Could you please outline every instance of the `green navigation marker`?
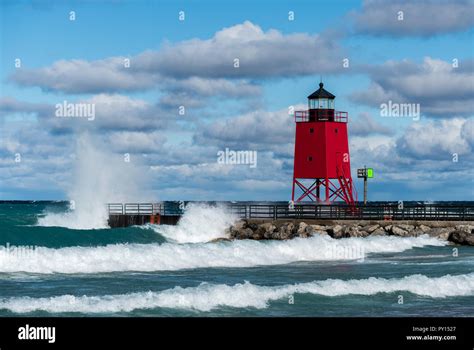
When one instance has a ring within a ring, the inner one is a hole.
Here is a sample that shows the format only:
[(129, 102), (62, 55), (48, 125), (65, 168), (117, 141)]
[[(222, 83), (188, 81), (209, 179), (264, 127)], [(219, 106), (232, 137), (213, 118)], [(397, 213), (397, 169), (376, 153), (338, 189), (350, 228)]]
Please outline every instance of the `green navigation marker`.
[(373, 168), (367, 168), (367, 177), (369, 178), (373, 178)]

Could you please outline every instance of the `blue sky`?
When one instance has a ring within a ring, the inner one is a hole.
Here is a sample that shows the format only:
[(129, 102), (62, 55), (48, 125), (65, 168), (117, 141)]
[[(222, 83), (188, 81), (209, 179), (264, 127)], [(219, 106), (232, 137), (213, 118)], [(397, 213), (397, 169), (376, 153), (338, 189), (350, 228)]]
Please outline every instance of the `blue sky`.
[[(474, 6), (472, 1), (260, 1), (118, 1), (1, 1), (0, 44), (0, 116), (1, 120), (0, 167), (0, 199), (71, 199), (71, 185), (77, 176), (77, 159), (81, 152), (77, 142), (86, 132), (98, 148), (104, 148), (118, 158), (130, 153), (136, 171), (144, 175), (148, 199), (191, 200), (288, 200), (291, 194), (294, 124), (287, 111), (289, 106), (304, 106), (307, 95), (316, 89), (321, 75), (327, 89), (336, 95), (336, 109), (348, 112), (352, 170), (365, 165), (374, 167), (376, 176), (370, 184), (370, 198), (376, 200), (474, 200), (473, 179), (474, 42), (473, 38)], [(95, 104), (96, 120), (55, 118), (53, 106), (64, 101)], [(258, 151), (258, 166), (217, 164), (216, 152), (225, 149)], [(380, 103), (396, 102), (420, 104), (421, 118), (383, 118), (380, 113)], [(178, 115), (178, 106), (186, 106), (186, 115)], [(240, 58), (240, 68), (234, 69), (232, 60)], [(110, 173), (126, 171), (115, 164)], [(127, 57), (132, 65), (125, 70), (122, 64)], [(179, 21), (179, 11), (185, 11), (185, 21)], [(69, 20), (69, 11), (75, 11), (76, 20)], [(294, 20), (288, 20), (288, 11), (294, 11)], [(349, 67), (343, 67), (343, 59), (349, 59)], [(22, 67), (14, 67), (19, 57)]]

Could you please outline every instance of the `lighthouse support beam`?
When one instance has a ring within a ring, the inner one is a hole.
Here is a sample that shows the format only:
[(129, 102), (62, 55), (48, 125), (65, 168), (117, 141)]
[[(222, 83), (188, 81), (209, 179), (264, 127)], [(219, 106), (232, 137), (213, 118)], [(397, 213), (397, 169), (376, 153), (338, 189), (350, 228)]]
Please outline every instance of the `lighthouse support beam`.
[[(295, 191), (293, 188), (292, 197), (292, 201), (297, 203), (302, 201), (307, 198), (312, 201), (315, 201), (319, 203), (332, 203), (336, 200), (339, 199), (349, 204), (353, 204), (353, 198), (346, 193), (351, 192), (352, 184), (350, 179), (338, 179), (338, 182), (333, 183), (329, 178), (324, 180), (318, 179), (311, 179), (312, 181), (310, 186), (304, 185), (300, 180), (295, 178), (293, 181), (293, 187), (298, 186), (302, 193), (295, 201)], [(326, 198), (322, 198), (317, 194), (321, 192), (321, 186), (325, 187), (324, 193)], [(303, 180), (309, 180), (308, 178)]]

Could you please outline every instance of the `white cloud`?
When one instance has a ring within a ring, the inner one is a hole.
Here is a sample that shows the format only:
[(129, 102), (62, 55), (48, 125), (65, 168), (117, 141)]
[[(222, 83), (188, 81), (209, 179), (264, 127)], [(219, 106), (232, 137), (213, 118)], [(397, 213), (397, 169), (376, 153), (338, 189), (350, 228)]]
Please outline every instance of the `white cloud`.
[[(71, 132), (84, 129), (91, 130), (99, 130), (146, 131), (165, 128), (170, 120), (167, 116), (166, 112), (158, 106), (150, 103), (145, 100), (117, 94), (98, 94), (85, 99), (75, 100), (66, 100), (69, 103), (77, 103), (93, 105), (95, 109), (95, 116), (92, 121), (87, 118), (56, 118), (54, 114), (49, 115), (46, 121), (50, 124), (53, 131), (66, 132)], [(57, 103), (62, 104), (64, 100), (58, 100)]]
[[(341, 71), (343, 54), (341, 49), (334, 41), (334, 35), (310, 35), (305, 33), (285, 34), (273, 29), (264, 31), (257, 25), (245, 20), (245, 22), (220, 30), (210, 39), (193, 39), (163, 46), (159, 51), (146, 51), (130, 58), (130, 68), (124, 66), (125, 57), (111, 57), (100, 60), (90, 61), (74, 59), (56, 61), (51, 66), (40, 68), (19, 68), (9, 78), (21, 86), (37, 86), (46, 91), (58, 91), (68, 93), (110, 93), (150, 89), (156, 87), (174, 93), (178, 91), (200, 96), (227, 95), (234, 97), (252, 96), (260, 91), (256, 83), (242, 79), (267, 78), (297, 76)], [(234, 59), (239, 59), (239, 68), (234, 67)]]
[(137, 131), (114, 131), (106, 135), (107, 143), (113, 151), (124, 153), (154, 153), (164, 146), (167, 139), (164, 133), (156, 131), (151, 132)]
[[(293, 142), (294, 134), (294, 118), (289, 114), (288, 109), (281, 109), (283, 110), (273, 111), (258, 110), (235, 117), (216, 121), (211, 124), (204, 125), (196, 136), (196, 142), (213, 142), (222, 146), (229, 145), (227, 146), (255, 147), (259, 149), (266, 148), (281, 147)], [(300, 105), (295, 109), (307, 109)]]
[(260, 95), (261, 93), (261, 88), (245, 80), (240, 80), (232, 81), (221, 78), (212, 79), (196, 77), (192, 77), (180, 80), (174, 79), (169, 79), (163, 80), (167, 90), (171, 92), (184, 92), (190, 95), (194, 95), (210, 97), (222, 96), (233, 97), (242, 97)]
[[(194, 39), (167, 46), (158, 52), (148, 51), (136, 57), (136, 65), (142, 69), (177, 78), (185, 78), (195, 76), (213, 78), (232, 77), (243, 78), (290, 76), (332, 72), (342, 70), (342, 50), (335, 44), (333, 35), (311, 35), (304, 33), (290, 34), (286, 35), (274, 29), (266, 31), (249, 21), (219, 30), (210, 40)], [(234, 68), (234, 59), (239, 59), (239, 68)]]
[(447, 120), (442, 120), (436, 123), (432, 121), (425, 123), (414, 123), (406, 130), (404, 134), (397, 142), (397, 147), (398, 151), (401, 155), (417, 159), (444, 160), (452, 161), (454, 152), (459, 155), (469, 155), (474, 151), (470, 146), (470, 142), (472, 145), (472, 134), (470, 139), (466, 139), (461, 135), (463, 128), (468, 121), (458, 118)]
[(72, 60), (62, 60), (54, 62), (51, 66), (37, 69), (31, 68), (25, 68), (17, 69), (10, 79), (21, 86), (38, 86), (47, 91), (59, 91), (67, 93), (94, 93), (143, 90), (150, 88), (155, 84), (156, 77), (149, 74), (135, 71), (131, 74), (131, 69), (124, 66), (124, 61), (125, 57), (112, 57), (107, 59), (92, 61), (80, 60), (76, 59)]
[[(473, 14), (474, 8), (472, 0), (458, 0), (454, 1), (426, 0), (405, 1), (401, 0), (365, 0), (361, 10), (352, 13), (355, 20), (355, 28), (357, 32), (367, 34), (397, 36), (421, 36), (425, 37), (454, 32), (465, 31), (471, 28), (474, 24), (474, 18)], [(403, 12), (403, 20), (399, 20), (399, 11)]]
[(30, 113), (36, 116), (40, 117), (52, 114), (54, 109), (51, 105), (44, 103), (33, 103), (19, 100), (13, 97), (5, 96), (0, 98), (0, 117), (9, 116), (16, 114), (25, 114)]
[(356, 118), (351, 120), (349, 126), (348, 125), (350, 135), (359, 136), (366, 136), (375, 134), (392, 135), (394, 134), (394, 130), (391, 128), (381, 124), (375, 121), (369, 113), (362, 113)]
[(415, 103), (420, 104), (420, 110), (422, 115), (445, 117), (472, 115), (474, 108), (474, 72), (472, 59), (458, 61), (459, 67), (455, 68), (451, 62), (426, 57), (421, 65), (408, 61), (389, 61), (377, 66), (368, 66), (367, 70), (373, 81), (368, 89), (362, 89), (352, 94), (352, 98), (355, 102), (364, 103), (376, 107), (391, 100), (396, 103)]

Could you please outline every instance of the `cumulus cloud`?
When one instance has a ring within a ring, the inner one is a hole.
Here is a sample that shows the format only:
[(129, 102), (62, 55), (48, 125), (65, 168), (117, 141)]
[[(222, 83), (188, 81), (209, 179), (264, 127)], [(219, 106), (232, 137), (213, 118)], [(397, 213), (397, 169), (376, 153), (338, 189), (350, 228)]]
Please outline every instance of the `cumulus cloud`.
[(0, 194), (2, 198), (13, 198), (20, 199), (43, 198), (47, 197), (49, 193), (55, 193), (55, 196), (61, 196), (62, 186), (67, 180), (68, 172), (71, 167), (71, 160), (72, 150), (70, 145), (71, 141), (69, 137), (59, 135), (52, 137), (48, 130), (37, 120), (6, 121), (2, 130), (2, 136), (0, 142)]
[(16, 99), (16, 98), (8, 96), (0, 97), (0, 116), (10, 116), (16, 114), (26, 114), (30, 113), (35, 115), (39, 117), (48, 115), (52, 115), (54, 109), (52, 105), (44, 103), (33, 103)]
[(460, 155), (470, 155), (474, 150), (470, 147), (473, 143), (473, 134), (469, 132), (469, 128), (472, 128), (472, 120), (467, 120), (459, 118), (448, 120), (442, 120), (436, 123), (432, 121), (423, 124), (415, 123), (408, 127), (403, 136), (397, 140), (397, 148), (400, 155), (416, 159), (445, 160), (452, 160), (454, 153)]
[(454, 66), (452, 62), (426, 57), (420, 65), (408, 60), (398, 61), (389, 61), (384, 64), (365, 68), (373, 80), (368, 89), (362, 89), (352, 94), (352, 99), (356, 102), (378, 107), (383, 103), (388, 103), (389, 100), (396, 103), (420, 103), (421, 114), (432, 116), (446, 117), (472, 115), (474, 108), (474, 70), (472, 69), (474, 60), (470, 59), (457, 61), (458, 67)]
[(375, 121), (369, 113), (360, 113), (358, 118), (352, 119), (349, 125), (349, 131), (350, 135), (359, 136), (366, 136), (376, 134), (389, 135), (393, 135), (394, 133), (393, 129), (379, 123)]
[(216, 98), (239, 99), (243, 98), (252, 99), (257, 99), (262, 95), (262, 90), (260, 86), (247, 80), (242, 79), (232, 80), (221, 78), (208, 78), (192, 77), (184, 79), (164, 78), (160, 81), (160, 86), (165, 93), (159, 100), (160, 105), (166, 108), (177, 108), (181, 106), (188, 108), (197, 108), (206, 106), (206, 99)]
[[(249, 21), (219, 30), (210, 40), (194, 39), (167, 46), (158, 52), (150, 51), (140, 54), (136, 59), (137, 66), (150, 72), (158, 72), (162, 75), (185, 78), (193, 76), (219, 78), (242, 78), (246, 77), (258, 78), (290, 76), (339, 71), (342, 67), (341, 61), (343, 57), (341, 50), (334, 42), (334, 35), (311, 35), (304, 33), (291, 34), (285, 35), (278, 31), (273, 29), (266, 31)], [(239, 68), (234, 67), (234, 59), (239, 59)]]
[(417, 200), (423, 199), (440, 200), (467, 200), (472, 195), (466, 187), (464, 181), (473, 177), (474, 150), (471, 136), (464, 135), (469, 129), (470, 120), (462, 118), (447, 120), (423, 120), (412, 124), (398, 136), (389, 137), (378, 135), (374, 135), (363, 137), (354, 137), (350, 140), (351, 164), (354, 173), (355, 169), (366, 165), (375, 168), (375, 180), (369, 186), (369, 196), (374, 199), (386, 200), (395, 198)]
[[(158, 184), (167, 184), (160, 186), (160, 192), (165, 193), (179, 199), (194, 198), (201, 200), (212, 200), (221, 199), (225, 200), (238, 199), (259, 199), (260, 194), (265, 193), (266, 198), (277, 198), (281, 199), (279, 191), (287, 189), (289, 195), (291, 190), (289, 173), (281, 169), (281, 163), (275, 161), (270, 152), (258, 152), (258, 163), (256, 168), (251, 168), (247, 165), (218, 164), (217, 159), (217, 153), (209, 153), (207, 161), (196, 164), (156, 165), (151, 167), (153, 176)], [(271, 180), (267, 175), (271, 173)]]
[[(74, 59), (56, 61), (51, 66), (40, 68), (19, 68), (10, 76), (10, 80), (21, 86), (37, 86), (46, 91), (58, 91), (66, 93), (109, 93), (146, 90), (155, 87), (174, 93), (179, 92), (201, 96), (226, 95), (232, 97), (252, 96), (260, 92), (255, 82), (246, 79), (298, 76), (309, 74), (335, 72), (342, 68), (342, 50), (334, 41), (334, 35), (314, 35), (299, 33), (286, 35), (273, 29), (267, 31), (248, 21), (218, 31), (211, 39), (193, 39), (172, 44), (166, 44), (158, 51), (145, 51), (130, 59), (130, 68), (125, 66), (125, 57), (113, 57), (92, 61)], [(239, 67), (234, 67), (237, 59)]]
[[(152, 104), (144, 100), (116, 94), (98, 94), (86, 99), (70, 100), (59, 99), (55, 102), (47, 104), (41, 103), (30, 103), (9, 97), (0, 99), (0, 116), (3, 116), (8, 123), (8, 134), (5, 130), (2, 145), (10, 150), (24, 148), (25, 138), (44, 141), (48, 137), (56, 141), (42, 144), (34, 148), (35, 152), (42, 148), (54, 149), (55, 143), (57, 141), (76, 133), (86, 130), (93, 133), (99, 133), (116, 151), (137, 152), (152, 152), (161, 146), (166, 139), (162, 130), (168, 128), (175, 120), (169, 117), (168, 112), (163, 110), (157, 105)], [(59, 118), (55, 116), (56, 103), (61, 105), (65, 102), (73, 104), (85, 104), (94, 105), (95, 115), (93, 119), (85, 118)], [(35, 118), (25, 118), (25, 113), (35, 116)], [(28, 125), (34, 125), (32, 129), (27, 128)], [(25, 137), (27, 130), (30, 134)], [(39, 129), (36, 134), (34, 129)], [(6, 138), (7, 133), (11, 138)]]
[(461, 132), (461, 138), (465, 140), (470, 146), (472, 151), (474, 152), (474, 118), (468, 118), (470, 119), (466, 120), (462, 127)]
[(224, 96), (237, 98), (242, 97), (260, 95), (262, 91), (260, 87), (246, 80), (240, 80), (232, 81), (221, 78), (212, 79), (196, 77), (187, 78), (179, 80), (177, 79), (166, 79), (163, 84), (170, 93), (183, 92), (189, 95), (195, 95), (207, 97)]
[(59, 100), (53, 105), (66, 103), (77, 104), (85, 104), (94, 106), (95, 112), (95, 116), (93, 120), (89, 120), (86, 118), (56, 118), (54, 112), (47, 117), (44, 121), (49, 125), (53, 133), (70, 133), (74, 131), (85, 129), (90, 130), (115, 131), (144, 131), (162, 129), (169, 124), (170, 118), (167, 118), (167, 112), (163, 110), (160, 106), (148, 102), (142, 99), (134, 98), (125, 95), (113, 94), (98, 94), (85, 99), (70, 100)]
[[(445, 174), (462, 171), (467, 178), (472, 170), (472, 163), (474, 159), (474, 137), (472, 131), (473, 119), (456, 118), (435, 121), (429, 120), (414, 122), (405, 129), (401, 135), (392, 137), (374, 135), (366, 137), (355, 137), (350, 141), (352, 160), (353, 164), (359, 166), (370, 164), (384, 174), (388, 178), (398, 181), (404, 179), (423, 179), (429, 173), (429, 178), (440, 180), (441, 173)], [(458, 162), (453, 162), (454, 153), (458, 156)]]
[(160, 110), (159, 106), (150, 103), (141, 99), (132, 98), (128, 96), (115, 94), (114, 95), (102, 94), (98, 94), (82, 102), (94, 104), (96, 109), (96, 118), (93, 122), (97, 122), (98, 126), (104, 128), (118, 130), (146, 130), (163, 128), (166, 124), (168, 120), (164, 111)]
[[(419, 0), (415, 1), (393, 0), (365, 0), (361, 10), (352, 14), (355, 20), (355, 28), (357, 32), (365, 34), (397, 36), (416, 36), (427, 37), (447, 33), (465, 31), (474, 26), (474, 2), (470, 0), (445, 1), (441, 0)], [(399, 20), (400, 12), (402, 12), (403, 20)]]
[(105, 138), (112, 151), (124, 153), (156, 153), (163, 147), (167, 139), (163, 133), (158, 131), (147, 132), (143, 131), (113, 131), (115, 132), (108, 133)]
[(223, 146), (256, 147), (260, 149), (265, 148), (281, 147), (293, 141), (294, 133), (294, 119), (288, 112), (288, 108), (276, 111), (257, 110), (236, 117), (215, 121), (211, 124), (203, 125), (200, 131), (195, 137), (195, 141), (199, 143), (206, 143), (213, 142)]
[(21, 86), (37, 86), (46, 91), (58, 91), (66, 93), (108, 93), (122, 91), (131, 91), (144, 90), (152, 87), (156, 82), (156, 77), (148, 73), (136, 71), (132, 74), (130, 68), (125, 67), (124, 61), (126, 57), (113, 57), (101, 60), (89, 61), (76, 59), (70, 60), (62, 60), (54, 62), (51, 66), (36, 69), (34, 68), (25, 68), (17, 69), (14, 74), (10, 76), (10, 80)]

